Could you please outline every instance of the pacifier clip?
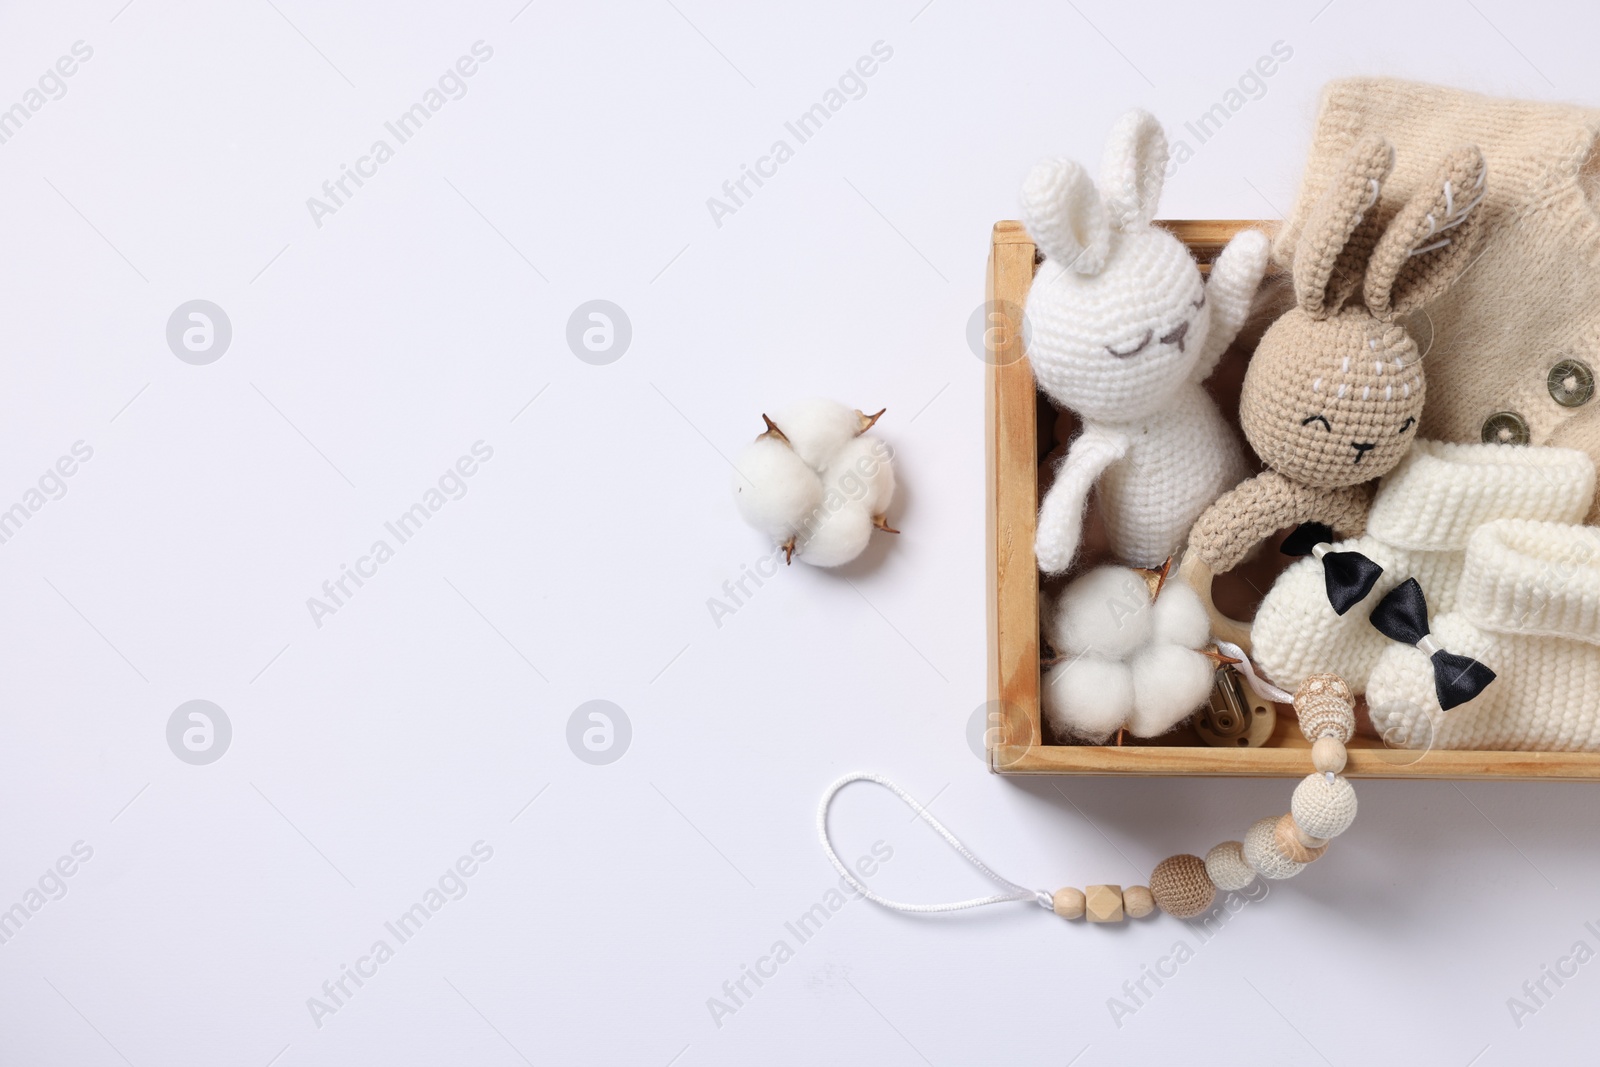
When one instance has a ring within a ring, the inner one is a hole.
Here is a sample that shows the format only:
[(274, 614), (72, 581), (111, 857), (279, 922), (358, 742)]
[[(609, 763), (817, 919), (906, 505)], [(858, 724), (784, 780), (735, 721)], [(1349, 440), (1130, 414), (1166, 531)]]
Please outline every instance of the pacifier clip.
[[(1213, 906), (1218, 891), (1242, 891), (1259, 877), (1276, 880), (1294, 876), (1324, 853), (1330, 841), (1350, 827), (1358, 809), (1352, 785), (1341, 773), (1346, 763), (1346, 745), (1355, 730), (1354, 698), (1345, 682), (1336, 675), (1320, 674), (1307, 679), (1292, 697), (1302, 732), (1311, 745), (1313, 772), (1294, 789), (1290, 812), (1256, 821), (1240, 841), (1226, 841), (1212, 848), (1204, 857), (1186, 853), (1165, 858), (1153, 869), (1147, 886), (1090, 885), (1083, 889), (1064, 887), (1053, 893), (1016, 883), (995, 871), (900, 786), (883, 775), (864, 771), (847, 774), (830, 785), (820, 800), (817, 815), (818, 836), (823, 851), (842, 879), (864, 898), (880, 906), (909, 914), (939, 914), (1010, 902), (1031, 902), (1066, 919), (1086, 918), (1090, 923), (1113, 923), (1148, 916), (1158, 909), (1183, 920), (1202, 914)], [(887, 899), (864, 884), (839, 857), (831, 840), (827, 815), (836, 796), (847, 786), (861, 780), (890, 790), (967, 862), (1001, 888), (1002, 892), (948, 903), (909, 903)]]

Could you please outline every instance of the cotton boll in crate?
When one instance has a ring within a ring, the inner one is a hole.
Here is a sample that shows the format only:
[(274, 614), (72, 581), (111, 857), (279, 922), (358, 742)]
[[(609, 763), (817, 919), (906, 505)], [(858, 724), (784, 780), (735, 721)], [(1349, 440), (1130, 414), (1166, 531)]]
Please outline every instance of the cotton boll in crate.
[(1046, 623), (1046, 636), (1059, 654), (1087, 653), (1121, 660), (1149, 641), (1153, 622), (1150, 591), (1145, 579), (1135, 570), (1106, 565), (1087, 572), (1066, 587)]
[(869, 415), (829, 400), (812, 399), (781, 409), (777, 419), (762, 415), (768, 429), (737, 456), (732, 487), (743, 520), (785, 549), (787, 561), (798, 555), (802, 561), (821, 567), (839, 566), (857, 558), (869, 542), (873, 528), (894, 533), (886, 518), (895, 488), (891, 450), (885, 441), (866, 435), (884, 412)]
[(1190, 649), (1199, 649), (1210, 640), (1210, 623), (1205, 607), (1194, 589), (1181, 581), (1169, 580), (1163, 584), (1161, 594), (1153, 605), (1152, 624), (1156, 643), (1177, 645)]
[(1090, 654), (1069, 654), (1067, 660), (1051, 668), (1045, 677), (1041, 695), (1041, 703), (1049, 720), (1058, 733), (1093, 741), (1103, 741), (1129, 721), (1134, 709), (1133, 675), (1126, 663)]
[(1204, 609), (1194, 591), (1177, 580), (1165, 581), (1155, 600), (1141, 571), (1108, 565), (1088, 572), (1069, 584), (1045, 618), (1045, 635), (1062, 661), (1046, 672), (1041, 691), (1041, 710), (1058, 734), (1100, 744), (1122, 727), (1143, 738), (1168, 732), (1204, 702), (1213, 685), (1214, 663), (1199, 650), (1210, 637)]
[(1166, 732), (1199, 707), (1212, 690), (1216, 664), (1198, 651), (1177, 645), (1156, 643), (1136, 653), (1129, 664), (1133, 679), (1134, 707), (1127, 724), (1130, 732), (1139, 737), (1154, 737)]

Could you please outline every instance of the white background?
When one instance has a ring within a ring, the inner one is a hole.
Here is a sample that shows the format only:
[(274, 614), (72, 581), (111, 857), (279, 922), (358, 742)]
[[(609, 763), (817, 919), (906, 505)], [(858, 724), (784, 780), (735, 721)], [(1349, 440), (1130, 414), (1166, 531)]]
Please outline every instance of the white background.
[[(1287, 807), (1290, 782), (1003, 780), (985, 773), (965, 734), (984, 693), (982, 366), (965, 343), (993, 221), (1012, 217), (1025, 169), (1047, 153), (1093, 161), (1115, 116), (1142, 104), (1179, 134), (1280, 40), (1294, 55), (1167, 186), (1165, 217), (1271, 217), (1291, 203), (1320, 85), (1351, 73), (1392, 73), (1500, 94), (1600, 103), (1593, 57), (1600, 21), (1586, 5), (1525, 2), (1152, 4), (835, 3), (764, 7), (728, 2), (366, 4), (94, 0), (0, 12), (0, 106), (10, 106), (80, 39), (94, 55), (0, 150), (0, 509), (81, 439), (94, 455), (1, 549), (0, 909), (18, 902), (78, 840), (94, 855), (0, 950), (0, 1064), (605, 1064), (1194, 1062), (1507, 1064), (1590, 1056), (1600, 964), (1589, 964), (1518, 1028), (1506, 1000), (1600, 925), (1600, 837), (1591, 785), (1361, 783), (1361, 819), (1324, 861), (1242, 910), (1209, 942), (1171, 918), (1090, 929), (1018, 904), (930, 922), (851, 902), (804, 946), (783, 929), (835, 883), (813, 837), (814, 802), (838, 773), (871, 768), (898, 777), (1002, 871), (1035, 886), (1142, 881), (1162, 856), (1206, 848)], [(706, 602), (767, 549), (733, 514), (726, 460), (784, 400), (816, 392), (874, 411), (901, 460), (900, 537), (839, 574), (790, 567), (715, 626)], [(854, 858), (880, 838), (895, 850), (873, 884), (891, 897), (951, 900), (984, 886), (887, 795), (856, 787), (835, 808), (842, 852)], [(307, 602), (480, 439), (494, 458), (336, 614), (314, 625)], [(494, 56), (352, 199), (317, 227), (305, 204), (480, 39)], [(705, 205), (880, 39), (894, 54), (825, 128), (719, 228)], [(494, 858), (320, 1028), (307, 1004), (480, 839)], [(191, 767), (166, 747), (167, 717), (191, 698), (224, 707), (235, 734), (222, 760)], [(167, 348), (167, 316), (194, 297), (226, 309), (234, 341), (217, 363), (192, 367)], [(596, 297), (626, 309), (634, 340), (619, 362), (593, 367), (567, 348), (568, 315)], [(623, 707), (634, 735), (620, 762), (591, 767), (567, 747), (567, 717), (591, 698)], [(717, 1026), (706, 1002), (782, 937), (796, 955)], [(1183, 939), (1198, 951), (1118, 1026), (1107, 1002)]]

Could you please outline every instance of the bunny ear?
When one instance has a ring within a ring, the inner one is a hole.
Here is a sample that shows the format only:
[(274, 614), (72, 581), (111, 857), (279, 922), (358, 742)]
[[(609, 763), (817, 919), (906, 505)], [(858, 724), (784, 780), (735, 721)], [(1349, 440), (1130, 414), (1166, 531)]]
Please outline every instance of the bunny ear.
[(1366, 260), (1378, 237), (1379, 225), (1376, 208), (1382, 184), (1393, 164), (1393, 148), (1379, 135), (1368, 135), (1358, 140), (1340, 163), (1334, 177), (1309, 216), (1295, 250), (1293, 268), (1294, 289), (1299, 306), (1313, 318), (1320, 319), (1336, 313), (1359, 283)]
[(1115, 124), (1108, 139), (1102, 163), (1101, 182), (1112, 226), (1118, 230), (1147, 225), (1154, 217), (1163, 185), (1168, 158), (1168, 144), (1159, 122), (1148, 112), (1136, 109), (1127, 113)]
[(1028, 232), (1047, 257), (1080, 274), (1095, 275), (1104, 267), (1109, 250), (1110, 228), (1106, 207), (1087, 172), (1077, 163), (1064, 160), (1052, 160), (1037, 164), (1026, 178), (1021, 195), (1023, 220)]
[(1486, 191), (1486, 166), (1481, 151), (1473, 145), (1452, 150), (1395, 216), (1373, 250), (1364, 281), (1364, 299), (1371, 313), (1385, 319), (1414, 311), (1444, 292), (1470, 263), (1481, 232), (1479, 207)]

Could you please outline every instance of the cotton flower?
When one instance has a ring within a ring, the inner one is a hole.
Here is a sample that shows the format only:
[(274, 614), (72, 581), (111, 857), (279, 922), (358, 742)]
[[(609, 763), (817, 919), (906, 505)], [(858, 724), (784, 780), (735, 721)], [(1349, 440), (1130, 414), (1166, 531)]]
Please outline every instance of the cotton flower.
[(811, 399), (780, 410), (777, 419), (762, 415), (768, 429), (737, 455), (732, 486), (738, 510), (746, 522), (785, 549), (787, 560), (797, 555), (802, 561), (821, 567), (839, 566), (861, 555), (874, 528), (895, 533), (885, 517), (896, 486), (888, 443), (867, 434), (884, 412), (869, 415), (829, 400)]
[(829, 512), (823, 509), (819, 512), (819, 521), (803, 532), (796, 546), (796, 552), (801, 560), (814, 566), (827, 567), (839, 566), (856, 558), (865, 549), (873, 529), (872, 520), (866, 509), (855, 503), (847, 503), (837, 511)]
[(849, 440), (832, 455), (824, 469), (823, 479), (826, 488), (851, 500), (860, 497), (860, 503), (875, 523), (883, 523), (896, 486), (895, 477), (887, 444), (878, 438), (862, 435)]
[(1068, 585), (1045, 620), (1045, 636), (1063, 661), (1048, 669), (1043, 681), (1040, 705), (1056, 733), (1099, 744), (1124, 727), (1140, 738), (1165, 733), (1203, 704), (1212, 687), (1216, 662), (1198, 650), (1210, 639), (1208, 618), (1194, 590), (1176, 580), (1165, 581), (1154, 601), (1142, 572), (1110, 565), (1087, 572)]
[(819, 472), (825, 469), (829, 460), (850, 441), (872, 427), (882, 412), (875, 416), (865, 416), (862, 412), (824, 398), (812, 398), (778, 409), (775, 420), (793, 449), (808, 465)]
[(780, 543), (794, 537), (800, 530), (806, 518), (821, 505), (824, 496), (822, 484), (816, 475), (782, 439), (764, 434), (743, 450), (736, 462), (738, 474), (734, 480), (735, 501), (745, 522)]

